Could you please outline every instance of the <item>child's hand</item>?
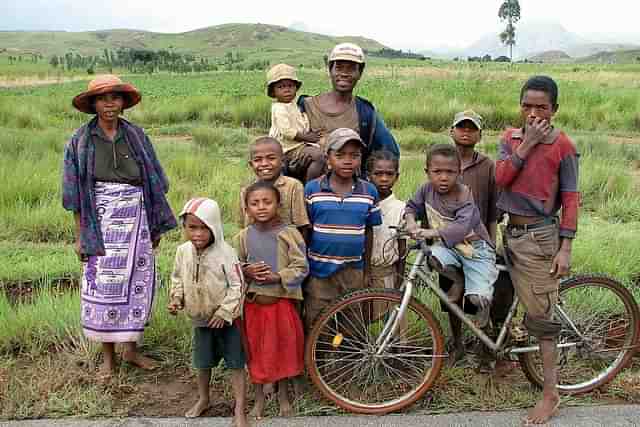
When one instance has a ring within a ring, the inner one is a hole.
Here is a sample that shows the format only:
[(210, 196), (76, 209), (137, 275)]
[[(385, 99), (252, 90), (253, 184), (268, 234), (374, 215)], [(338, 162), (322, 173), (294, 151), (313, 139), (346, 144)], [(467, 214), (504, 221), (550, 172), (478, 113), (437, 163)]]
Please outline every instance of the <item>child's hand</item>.
[(208, 327), (214, 329), (219, 329), (225, 326), (226, 321), (220, 317), (216, 315), (214, 315), (210, 320), (208, 323)]
[(261, 277), (258, 281), (258, 283), (262, 284), (273, 283), (278, 283), (282, 280), (281, 279), (280, 275), (271, 271), (268, 272), (268, 273), (262, 276)]
[(259, 282), (268, 274), (272, 271), (267, 264), (262, 261), (256, 263), (246, 264), (242, 269), (244, 275), (252, 280)]
[(420, 240), (424, 240), (433, 239), (440, 236), (437, 230), (431, 229), (421, 229), (417, 231), (417, 239)]
[(80, 240), (81, 239), (77, 238), (74, 245), (74, 251), (76, 254), (79, 260), (84, 263), (88, 261), (88, 256), (84, 254), (82, 254), (81, 249), (81, 245)]
[(309, 142), (316, 143), (320, 140), (321, 136), (320, 132), (316, 131), (308, 131), (302, 134), (302, 140), (306, 142)]
[(167, 306), (168, 312), (172, 315), (176, 315), (178, 311), (182, 310), (183, 306), (182, 302), (176, 299), (172, 300), (171, 300)]
[(536, 145), (542, 141), (551, 133), (552, 129), (551, 125), (548, 120), (537, 118), (527, 119), (527, 123), (524, 141), (528, 143), (528, 145)]

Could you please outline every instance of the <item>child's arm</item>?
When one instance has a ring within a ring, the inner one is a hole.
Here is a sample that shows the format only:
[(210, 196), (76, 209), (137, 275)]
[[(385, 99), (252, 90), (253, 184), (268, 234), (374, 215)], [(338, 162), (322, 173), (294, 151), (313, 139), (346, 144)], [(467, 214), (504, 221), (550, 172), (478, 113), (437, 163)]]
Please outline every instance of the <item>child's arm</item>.
[(558, 278), (568, 275), (570, 270), (572, 246), (572, 242), (577, 230), (580, 194), (578, 187), (579, 166), (578, 157), (575, 147), (572, 142), (565, 151), (567, 151), (560, 164), (559, 177), (559, 189), (562, 209), (559, 229), (560, 243), (560, 248), (553, 261), (551, 273)]
[(413, 197), (407, 203), (405, 209), (404, 218), (406, 222), (406, 227), (413, 238), (417, 238), (420, 228), (416, 221), (425, 218), (426, 214), (425, 206), (426, 198), (426, 183), (418, 189)]
[(240, 314), (241, 306), (241, 302), (244, 282), (240, 262), (234, 253), (233, 259), (227, 261), (222, 264), (222, 268), (227, 282), (227, 290), (222, 302), (214, 314), (210, 322), (210, 326), (219, 319), (221, 319), (230, 324)]
[(303, 281), (309, 273), (309, 266), (306, 255), (306, 246), (301, 234), (294, 229), (291, 229), (292, 233), (288, 231), (282, 232), (278, 235), (278, 266), (282, 266), (277, 273), (273, 274), (279, 279), (275, 283), (279, 282), (286, 292), (293, 291), (300, 288)]
[(182, 310), (184, 306), (184, 287), (180, 272), (182, 263), (182, 258), (180, 248), (177, 248), (173, 270), (171, 276), (171, 286), (169, 294), (169, 302), (167, 308), (171, 315), (175, 315), (178, 310)]

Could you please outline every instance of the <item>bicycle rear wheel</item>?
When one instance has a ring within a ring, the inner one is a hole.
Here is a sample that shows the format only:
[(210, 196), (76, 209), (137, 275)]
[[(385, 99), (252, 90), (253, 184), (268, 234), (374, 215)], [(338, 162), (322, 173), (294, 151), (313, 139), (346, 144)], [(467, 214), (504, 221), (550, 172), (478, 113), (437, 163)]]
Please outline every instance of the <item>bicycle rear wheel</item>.
[(367, 289), (348, 294), (326, 309), (317, 319), (307, 339), (305, 361), (311, 380), (324, 396), (340, 407), (352, 412), (368, 414), (381, 414), (397, 411), (415, 402), (431, 387), (440, 372), (445, 355), (443, 337), (439, 326), (429, 309), (412, 297), (406, 313), (386, 348), (380, 355), (376, 354), (380, 346), (377, 341), (384, 332), (387, 321), (399, 309), (402, 297), (401, 291), (386, 289)]
[[(640, 316), (637, 305), (632, 295), (622, 284), (608, 277), (592, 275), (572, 277), (561, 283), (559, 294), (559, 302), (556, 308), (556, 319), (562, 323), (562, 330), (557, 342), (568, 346), (558, 349), (558, 391), (571, 394), (588, 392), (609, 382), (625, 367), (632, 357), (638, 342)], [(542, 360), (539, 351), (519, 354), (521, 367), (529, 380), (538, 386), (543, 387)], [(561, 310), (577, 329), (579, 335), (563, 317), (558, 315)], [(529, 337), (531, 346), (537, 344), (537, 339)]]

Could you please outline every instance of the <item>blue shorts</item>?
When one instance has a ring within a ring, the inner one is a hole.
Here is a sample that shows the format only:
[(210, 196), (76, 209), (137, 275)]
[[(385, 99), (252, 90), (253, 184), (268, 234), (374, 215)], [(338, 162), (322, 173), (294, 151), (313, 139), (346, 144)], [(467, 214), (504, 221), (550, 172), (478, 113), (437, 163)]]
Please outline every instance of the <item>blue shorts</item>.
[(243, 350), (242, 341), (239, 328), (235, 324), (231, 325), (227, 325), (222, 328), (214, 329), (206, 327), (195, 327), (193, 331), (193, 338), (192, 361), (194, 369), (211, 369), (217, 367), (224, 357), (225, 366), (230, 369), (242, 369), (245, 365), (245, 355)]
[(431, 246), (431, 252), (433, 257), (437, 259), (444, 268), (451, 267), (461, 269), (465, 278), (465, 296), (470, 295), (476, 295), (483, 296), (491, 300), (493, 295), (493, 285), (498, 276), (498, 271), (496, 267), (496, 256), (495, 251), (488, 243), (483, 240), (471, 241), (473, 248), (473, 258), (467, 258), (458, 251), (446, 247), (440, 243)]

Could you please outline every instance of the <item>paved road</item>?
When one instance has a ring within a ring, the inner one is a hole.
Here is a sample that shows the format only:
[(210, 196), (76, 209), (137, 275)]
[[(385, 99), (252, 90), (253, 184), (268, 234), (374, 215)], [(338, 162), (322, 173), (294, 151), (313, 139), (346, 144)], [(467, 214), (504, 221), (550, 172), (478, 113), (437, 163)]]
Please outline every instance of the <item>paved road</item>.
[[(475, 412), (441, 415), (393, 415), (377, 417), (348, 416), (332, 417), (304, 417), (285, 419), (276, 418), (263, 420), (253, 425), (259, 427), (289, 426), (294, 427), (407, 427), (440, 426), (498, 427), (519, 426), (525, 411), (515, 411), (511, 412)], [(194, 420), (186, 420), (182, 418), (129, 418), (127, 419), (83, 420), (70, 419), (58, 420), (36, 420), (0, 422), (0, 427), (191, 427), (229, 427), (230, 418), (202, 418)], [(563, 408), (558, 416), (548, 426), (574, 427), (619, 426), (640, 426), (640, 405), (611, 405), (611, 406)]]

